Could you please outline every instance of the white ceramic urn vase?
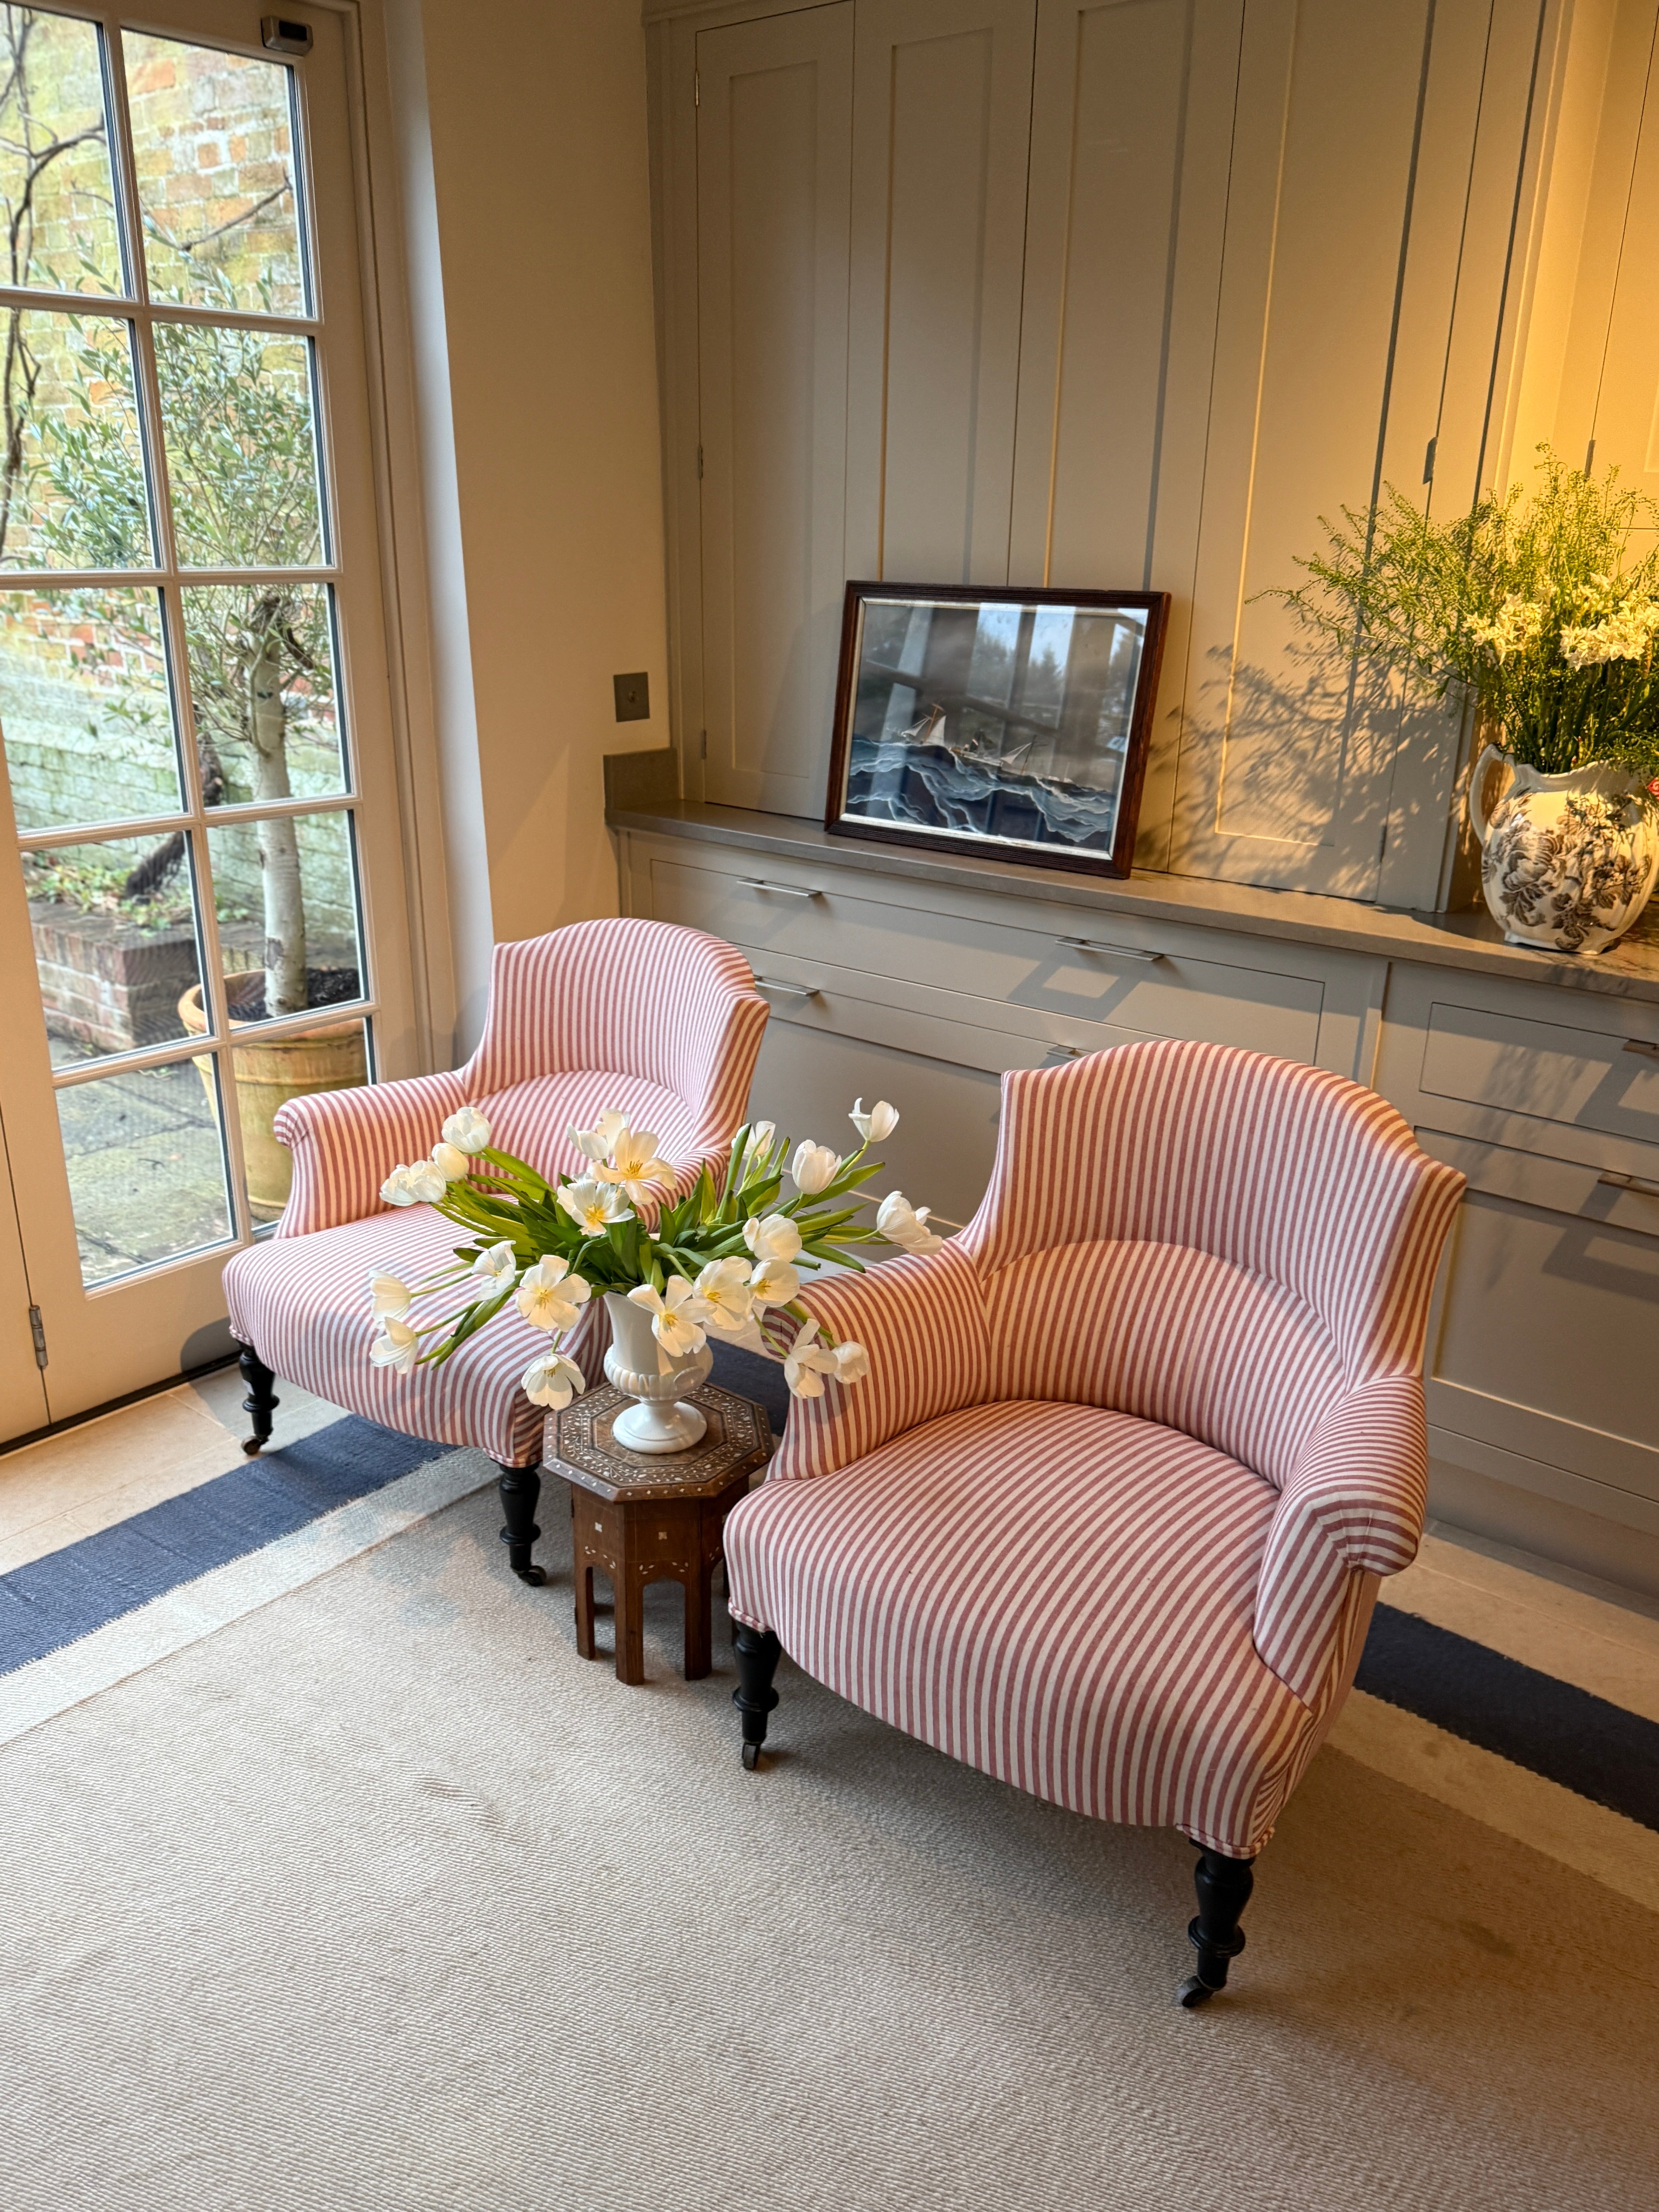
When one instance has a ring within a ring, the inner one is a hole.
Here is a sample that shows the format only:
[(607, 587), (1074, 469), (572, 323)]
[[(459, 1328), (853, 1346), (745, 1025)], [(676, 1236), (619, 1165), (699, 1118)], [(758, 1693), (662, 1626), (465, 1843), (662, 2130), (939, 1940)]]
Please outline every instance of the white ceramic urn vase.
[[(1481, 879), (1486, 902), (1509, 943), (1579, 955), (1595, 955), (1618, 940), (1637, 921), (1651, 894), (1659, 869), (1659, 812), (1638, 778), (1612, 765), (1596, 764), (1565, 774), (1544, 775), (1490, 744), (1481, 753), (1469, 789), (1470, 819), (1482, 848)], [(1512, 781), (1488, 815), (1483, 800), (1488, 771), (1495, 763), (1510, 768)]]
[(617, 1293), (607, 1292), (604, 1297), (611, 1328), (611, 1344), (605, 1360), (605, 1373), (613, 1386), (637, 1401), (617, 1415), (611, 1429), (616, 1440), (631, 1450), (653, 1455), (685, 1450), (701, 1440), (708, 1428), (704, 1415), (684, 1397), (708, 1378), (713, 1355), (707, 1346), (680, 1361), (671, 1361), (659, 1345), (653, 1331), (651, 1312)]

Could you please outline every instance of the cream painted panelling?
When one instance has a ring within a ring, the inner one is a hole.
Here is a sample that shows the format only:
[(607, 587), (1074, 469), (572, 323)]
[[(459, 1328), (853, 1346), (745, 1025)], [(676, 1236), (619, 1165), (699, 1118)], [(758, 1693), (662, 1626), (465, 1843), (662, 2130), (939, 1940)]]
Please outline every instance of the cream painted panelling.
[(1420, 498), (1429, 471), (1456, 479), (1451, 501), (1466, 501), (1483, 451), (1507, 296), (1504, 283), (1537, 51), (1539, 7), (1462, 0), (1358, 9), (1343, 0), (1258, 0), (1246, 13), (1171, 866), (1181, 872), (1364, 897), (1377, 895), (1386, 839), (1411, 843), (1413, 865), (1389, 886), (1399, 902), (1432, 904), (1455, 756), (1440, 718), (1414, 716), (1409, 732), (1418, 760), (1394, 792), (1401, 719), (1393, 688), (1356, 678), (1346, 655), (1313, 649), (1272, 589), (1300, 580), (1296, 560), (1319, 546), (1319, 515), (1365, 505), (1387, 481)]
[(847, 526), (849, 574), (912, 582), (1007, 582), (1036, 0), (857, 0)]
[(844, 565), (848, 230), (851, 174), (853, 6), (850, 3), (703, 32), (696, 41), (702, 611), (708, 795), (726, 803), (811, 813), (821, 799), (819, 729), (826, 726), (837, 658)]
[(1550, 0), (884, 0), (786, 11), (744, 0), (657, 25), (662, 307), (675, 537), (676, 666), (690, 794), (811, 816), (823, 803), (838, 588), (847, 577), (1164, 588), (1176, 601), (1138, 857), (1186, 873), (1430, 906), (1439, 892), (1460, 738), (1455, 719), (1357, 690), (1346, 658), (1313, 659), (1270, 589), (1296, 581), (1324, 513), (1366, 503), (1384, 480), (1457, 502), (1485, 471), (1504, 408), (1556, 46)]
[(1186, 676), (1243, 0), (1077, 0), (1039, 7), (1010, 578), (1060, 586), (1163, 588), (1174, 595), (1136, 855), (1142, 866), (1165, 866)]

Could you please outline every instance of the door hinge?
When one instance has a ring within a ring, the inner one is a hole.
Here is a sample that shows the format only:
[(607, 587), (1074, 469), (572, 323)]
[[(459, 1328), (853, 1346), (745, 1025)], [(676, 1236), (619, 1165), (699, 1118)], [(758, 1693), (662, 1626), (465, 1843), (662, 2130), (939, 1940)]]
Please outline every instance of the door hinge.
[(702, 480), (704, 472), (703, 447), (699, 443), (696, 451), (696, 473), (699, 483)]
[(1426, 447), (1422, 480), (1425, 483), (1431, 483), (1433, 477), (1437, 442), (1437, 434), (1429, 440)]
[(48, 1366), (48, 1357), (45, 1329), (40, 1310), (37, 1305), (31, 1305), (28, 1310), (29, 1321), (37, 1367), (43, 1370)]
[(700, 106), (700, 71), (694, 71), (694, 107)]
[(1596, 441), (1593, 435), (1588, 442), (1583, 470), (1584, 476), (1588, 479), (1592, 474)]

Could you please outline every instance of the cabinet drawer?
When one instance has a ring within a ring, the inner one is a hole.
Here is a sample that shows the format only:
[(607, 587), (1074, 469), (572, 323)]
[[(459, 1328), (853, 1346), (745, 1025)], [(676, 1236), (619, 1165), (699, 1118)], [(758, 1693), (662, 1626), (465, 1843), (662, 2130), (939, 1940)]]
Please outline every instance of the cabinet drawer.
[(762, 867), (742, 876), (653, 856), (650, 865), (651, 909), (655, 918), (700, 927), (743, 947), (763, 969), (769, 958), (830, 964), (843, 975), (884, 979), (1035, 1016), (1054, 1040), (1073, 1027), (1089, 1050), (1133, 1036), (1180, 1037), (1242, 1046), (1310, 1063), (1316, 1060), (1325, 990), (1322, 978), (1200, 956), (1183, 940), (1189, 935), (1134, 917), (1100, 916), (1056, 908), (1050, 930), (1026, 906), (1018, 921), (991, 921), (941, 906), (902, 906), (846, 890), (834, 873)]
[(1567, 1127), (1659, 1145), (1659, 1047), (1643, 1036), (1520, 1018), (1510, 1012), (1441, 1000), (1430, 1011), (1419, 1086), (1423, 1092)]
[(1419, 1142), (1431, 1156), (1462, 1171), (1472, 1189), (1573, 1218), (1659, 1237), (1659, 1181), (1528, 1151), (1522, 1151), (1431, 1128), (1419, 1127), (1415, 1133)]

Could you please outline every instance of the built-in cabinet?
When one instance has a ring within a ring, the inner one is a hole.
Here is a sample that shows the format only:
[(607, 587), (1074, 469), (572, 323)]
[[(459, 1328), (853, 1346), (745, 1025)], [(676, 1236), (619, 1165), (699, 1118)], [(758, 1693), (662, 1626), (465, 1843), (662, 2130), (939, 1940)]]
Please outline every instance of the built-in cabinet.
[(1263, 1050), (1373, 1084), (1408, 1120), (1423, 1146), (1468, 1179), (1430, 1322), (1427, 1363), (1433, 1510), (1465, 1527), (1659, 1595), (1659, 1380), (1650, 1351), (1659, 1312), (1659, 953), (1636, 947), (1590, 964), (1515, 951), (1455, 924), (1392, 919), (1339, 900), (1142, 878), (1114, 887), (849, 845), (811, 825), (716, 805), (617, 814), (623, 910), (707, 929), (742, 949), (773, 1007), (752, 1099), (793, 1134), (838, 1145), (854, 1098), (890, 1097), (904, 1116), (884, 1152), (894, 1186), (952, 1224), (971, 1216), (994, 1160), (1001, 1074), (1149, 1037), (1197, 1038)]
[[(1376, 1085), (1468, 1182), (1429, 1331), (1432, 1506), (1464, 1526), (1659, 1595), (1659, 952), (1636, 940), (1592, 963), (1505, 949), (1484, 917), (1382, 911), (1443, 907), (1452, 873), (1449, 822), (1468, 731), (1309, 657), (1272, 592), (1317, 542), (1318, 518), (1395, 484), (1443, 516), (1527, 469), (1540, 437), (1659, 493), (1659, 0), (846, 0), (787, 12), (754, 4), (664, 10), (650, 27), (678, 764), (615, 803), (624, 910), (705, 927), (744, 949), (774, 1006), (754, 1095), (786, 1127), (829, 1142), (854, 1096), (893, 1097), (905, 1115), (887, 1153), (896, 1182), (950, 1223), (972, 1212), (992, 1163), (1001, 1073), (1147, 1036), (1205, 1037), (1310, 1061)], [(1174, 602), (1135, 876), (1124, 884), (849, 844), (812, 826), (826, 771), (841, 594), (846, 578), (1165, 589)]]
[(1346, 659), (1311, 658), (1271, 589), (1295, 582), (1323, 513), (1369, 501), (1384, 479), (1467, 504), (1506, 410), (1553, 23), (1548, 0), (836, 0), (823, 8), (669, 10), (652, 25), (677, 724), (689, 797), (813, 817), (823, 803), (842, 589), (847, 578), (1164, 589), (1175, 599), (1138, 862), (1189, 874), (1432, 907), (1440, 887), (1460, 738), (1454, 720), (1354, 684)]

